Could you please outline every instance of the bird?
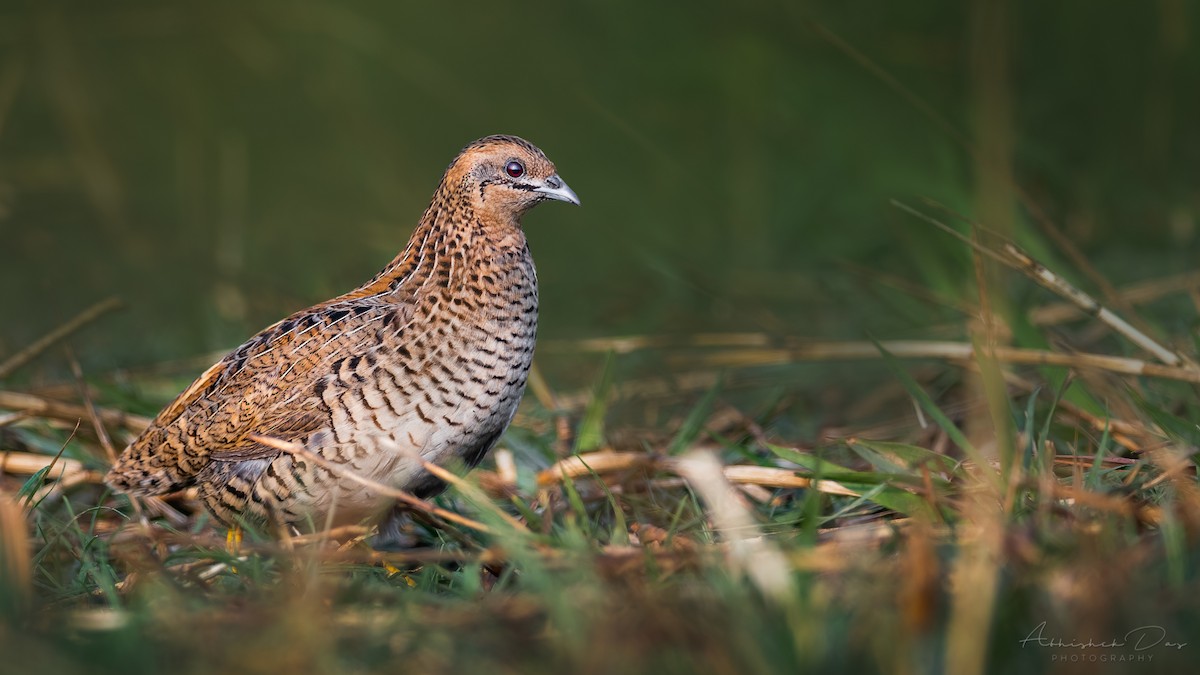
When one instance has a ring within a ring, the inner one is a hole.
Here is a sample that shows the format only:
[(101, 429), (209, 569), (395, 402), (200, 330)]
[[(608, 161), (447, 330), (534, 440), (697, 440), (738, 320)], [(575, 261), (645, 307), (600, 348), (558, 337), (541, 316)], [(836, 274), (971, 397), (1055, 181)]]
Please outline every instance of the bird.
[[(372, 279), (345, 294), (297, 312), (259, 332), (202, 373), (119, 456), (104, 479), (113, 490), (133, 496), (162, 495), (195, 486), (203, 504), (216, 522), (232, 530), (255, 522), (292, 527), (379, 523), (397, 507), (394, 498), (346, 477), (359, 477), (426, 499), (446, 488), (422, 463), (478, 465), (513, 420), (532, 366), (538, 315), (538, 282), (520, 218), (541, 201), (581, 202), (542, 150), (520, 137), (494, 134), (467, 144), (450, 163), (405, 248)], [(287, 452), (269, 439), (302, 447), (304, 452)]]

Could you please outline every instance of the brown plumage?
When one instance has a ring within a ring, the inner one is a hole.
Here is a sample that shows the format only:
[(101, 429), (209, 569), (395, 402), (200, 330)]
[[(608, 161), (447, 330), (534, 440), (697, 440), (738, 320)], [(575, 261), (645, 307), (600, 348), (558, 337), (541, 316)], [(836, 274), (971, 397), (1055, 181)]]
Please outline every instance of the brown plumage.
[(511, 421), (524, 390), (534, 348), (538, 293), (534, 268), (519, 221), (523, 213), (546, 198), (580, 203), (542, 152), (524, 139), (493, 135), (470, 144), (451, 163), (404, 251), (373, 279), (349, 293), (301, 311), (261, 331), (200, 376), (122, 454), (105, 479), (116, 490), (136, 495), (160, 494), (195, 485), (214, 518), (229, 526), (242, 520), (322, 524), (330, 515), (337, 524), (379, 518), (391, 501), (294, 454), (279, 451), (252, 440), (254, 434), (296, 443), (350, 472), (426, 497), (443, 489), (441, 483), (418, 465), (422, 459), (440, 464), (456, 457), (471, 467), (485, 455)]

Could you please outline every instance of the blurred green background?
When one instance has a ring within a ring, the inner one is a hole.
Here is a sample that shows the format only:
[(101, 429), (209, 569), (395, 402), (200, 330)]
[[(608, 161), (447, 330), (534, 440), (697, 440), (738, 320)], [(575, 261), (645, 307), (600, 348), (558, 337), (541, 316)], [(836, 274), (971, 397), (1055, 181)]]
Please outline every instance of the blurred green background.
[[(0, 7), (0, 353), (10, 353), (97, 300), (118, 294), (128, 306), (91, 327), (78, 355), (89, 371), (146, 364), (232, 347), (265, 324), (362, 283), (402, 248), (446, 164), (464, 143), (490, 133), (518, 133), (542, 147), (582, 198), (583, 208), (544, 205), (525, 219), (542, 283), (542, 341), (621, 334), (737, 330), (820, 338), (925, 337), (932, 322), (957, 320), (952, 312), (916, 305), (888, 286), (893, 275), (950, 296), (970, 293), (970, 261), (961, 245), (897, 212), (888, 200), (931, 197), (974, 214), (1005, 216), (1005, 204), (956, 135), (984, 145), (1112, 281), (1119, 283), (1188, 269), (1198, 250), (1200, 76), (1196, 8), (1182, 0), (1150, 2), (690, 2), (436, 3), (354, 2), (4, 2)], [(1060, 259), (1018, 206), (996, 224), (1054, 263)], [(550, 365), (564, 379), (573, 371), (566, 361)]]

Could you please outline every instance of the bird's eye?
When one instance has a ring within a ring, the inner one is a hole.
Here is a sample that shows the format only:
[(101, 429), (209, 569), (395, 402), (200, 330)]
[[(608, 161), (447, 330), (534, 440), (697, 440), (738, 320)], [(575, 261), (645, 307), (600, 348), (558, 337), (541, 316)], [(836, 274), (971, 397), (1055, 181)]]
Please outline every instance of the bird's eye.
[(523, 164), (515, 160), (511, 160), (505, 165), (505, 170), (508, 175), (513, 178), (518, 178), (525, 174), (525, 169)]

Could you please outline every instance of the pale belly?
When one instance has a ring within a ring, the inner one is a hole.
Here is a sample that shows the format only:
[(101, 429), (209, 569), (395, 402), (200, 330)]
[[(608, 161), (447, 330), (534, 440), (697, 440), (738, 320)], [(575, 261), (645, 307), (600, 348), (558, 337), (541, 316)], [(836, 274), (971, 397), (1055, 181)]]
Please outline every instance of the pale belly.
[[(276, 466), (261, 479), (266, 493), (290, 495), (284, 502), (273, 505), (283, 520), (295, 523), (309, 520), (316, 527), (375, 521), (397, 501), (391, 496), (363, 482), (380, 484), (425, 498), (439, 493), (445, 486), (422, 467), (425, 461), (441, 466), (472, 468), (490, 450), (513, 418), (523, 394), (532, 358), (532, 345), (507, 359), (465, 361), (469, 366), (455, 371), (443, 370), (441, 379), (406, 381), (407, 389), (385, 373), (363, 379), (357, 387), (340, 390), (329, 388), (325, 392), (333, 423), (330, 429), (312, 434), (303, 445), (326, 460), (333, 468), (324, 468), (288, 454), (272, 460)], [(294, 483), (287, 490), (270, 489), (275, 476)]]

